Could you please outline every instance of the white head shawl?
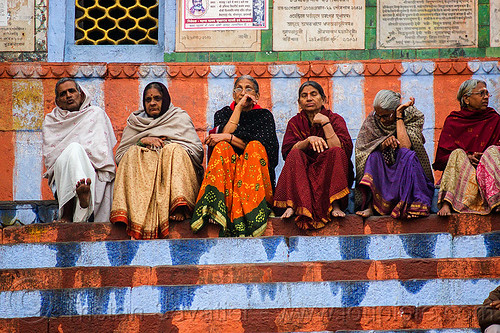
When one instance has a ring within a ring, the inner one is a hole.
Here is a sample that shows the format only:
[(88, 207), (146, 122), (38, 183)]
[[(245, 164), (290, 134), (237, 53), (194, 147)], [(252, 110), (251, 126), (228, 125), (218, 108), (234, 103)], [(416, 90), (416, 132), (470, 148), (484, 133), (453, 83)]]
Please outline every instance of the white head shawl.
[(85, 150), (97, 174), (99, 180), (105, 182), (113, 181), (115, 174), (115, 166), (113, 158), (113, 148), (117, 142), (111, 122), (104, 110), (96, 106), (90, 105), (91, 99), (87, 90), (81, 86), (83, 103), (78, 111), (72, 111), (64, 110), (57, 106), (45, 117), (42, 127), (43, 144), (42, 149), (45, 165), (47, 170), (43, 177), (49, 178), (49, 184), (52, 184), (53, 170), (55, 162), (64, 149), (72, 142), (79, 143)]

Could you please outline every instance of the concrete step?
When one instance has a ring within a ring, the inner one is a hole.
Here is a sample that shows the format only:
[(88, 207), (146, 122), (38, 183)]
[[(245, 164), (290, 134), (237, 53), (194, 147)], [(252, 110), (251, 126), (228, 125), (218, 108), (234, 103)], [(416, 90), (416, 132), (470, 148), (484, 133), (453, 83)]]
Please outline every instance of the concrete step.
[(481, 331), (472, 323), (476, 322), (476, 306), (423, 306), (419, 307), (403, 306), (392, 306), (388, 307), (324, 308), (299, 308), (232, 310), (217, 310), (173, 311), (155, 314), (136, 313), (132, 315), (94, 315), (0, 319), (0, 332), (16, 333), (81, 332), (105, 333), (114, 332), (121, 333), (150, 332), (212, 333), (276, 332), (358, 332), (445, 333), (477, 333)]
[[(218, 227), (210, 224), (199, 234), (192, 234), (188, 221), (171, 224), (170, 240), (129, 241), (124, 226), (101, 223), (59, 224), (43, 222), (40, 214), (43, 210), (26, 204), (25, 215), (31, 219), (37, 213), (33, 223), (22, 226), (7, 226), (0, 230), (0, 332), (292, 332), (401, 332), (478, 333), (476, 308), (500, 282), (500, 216), (454, 215), (448, 218), (430, 217), (407, 221), (383, 217), (373, 217), (364, 220), (354, 214), (331, 223), (321, 230), (305, 231), (297, 229), (294, 223), (271, 217), (264, 238), (218, 238)], [(21, 210), (16, 208), (14, 215), (0, 215), (19, 218)]]
[(444, 279), (494, 279), (499, 277), (500, 267), (500, 256), (489, 258), (419, 259), (364, 260), (308, 262), (268, 263), (263, 264), (197, 265), (158, 266), (154, 267), (142, 266), (94, 267), (22, 268), (0, 270), (0, 291), (9, 291), (59, 289), (102, 288), (113, 287), (135, 287), (139, 286), (228, 284), (298, 282), (353, 281), (373, 281), (396, 280), (400, 281)]
[(211, 311), (230, 310), (278, 309), (345, 308), (369, 308), (438, 306), (442, 307), (457, 306), (468, 306), (481, 304), (486, 295), (482, 292), (495, 289), (500, 283), (500, 279), (445, 279), (400, 281), (394, 280), (366, 281), (283, 282), (277, 283), (262, 283), (154, 286), (91, 288), (7, 291), (0, 292), (0, 318), (52, 317), (86, 315), (132, 315), (137, 313), (150, 314), (161, 314), (174, 311), (190, 311), (207, 310)]
[[(444, 218), (434, 215), (424, 218), (409, 220), (399, 220), (388, 217), (371, 217), (364, 220), (356, 215), (349, 215), (345, 218), (333, 221), (324, 228), (317, 230), (311, 230), (307, 231), (297, 228), (293, 222), (275, 218), (270, 218), (264, 236), (321, 236), (344, 235), (385, 234), (401, 234), (431, 232), (448, 233), (453, 236), (482, 234), (494, 231), (500, 230), (500, 214), (493, 214), (486, 216), (471, 214), (457, 214)], [(131, 239), (127, 235), (123, 224), (113, 225), (109, 222), (99, 223), (36, 223), (23, 226), (11, 226), (0, 229), (1, 244), (48, 242), (91, 241), (122, 240)], [(197, 234), (193, 234), (188, 221), (178, 223), (171, 222), (169, 239), (219, 237), (219, 226), (212, 224), (208, 224)]]
[(343, 236), (295, 236), (287, 238), (280, 236), (253, 238), (213, 238), (191, 239), (167, 239), (144, 241), (117, 241), (50, 243), (29, 243), (5, 244), (0, 246), (0, 269), (70, 267), (127, 266), (204, 265), (304, 262), (350, 260), (354, 259), (379, 260), (414, 258), (453, 258), (494, 257), (500, 255), (500, 231), (491, 233), (468, 236), (455, 236), (443, 233)]

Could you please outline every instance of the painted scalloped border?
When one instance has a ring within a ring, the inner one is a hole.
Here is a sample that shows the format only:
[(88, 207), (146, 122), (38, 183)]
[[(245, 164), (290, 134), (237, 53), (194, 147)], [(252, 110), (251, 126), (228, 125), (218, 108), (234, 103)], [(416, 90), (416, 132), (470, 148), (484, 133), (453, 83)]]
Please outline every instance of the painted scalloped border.
[(305, 77), (360, 76), (415, 75), (448, 74), (500, 73), (500, 61), (477, 61), (443, 61), (389, 62), (356, 62), (346, 63), (324, 62), (274, 63), (240, 63), (220, 65), (193, 64), (189, 63), (149, 64), (118, 64), (96, 63), (89, 64), (73, 63), (58, 64), (40, 63), (6, 63), (0, 64), (0, 78), (56, 78), (65, 77), (88, 78), (141, 78), (180, 77), (204, 77), (208, 76), (217, 77), (221, 76), (232, 77), (247, 74), (257, 77)]

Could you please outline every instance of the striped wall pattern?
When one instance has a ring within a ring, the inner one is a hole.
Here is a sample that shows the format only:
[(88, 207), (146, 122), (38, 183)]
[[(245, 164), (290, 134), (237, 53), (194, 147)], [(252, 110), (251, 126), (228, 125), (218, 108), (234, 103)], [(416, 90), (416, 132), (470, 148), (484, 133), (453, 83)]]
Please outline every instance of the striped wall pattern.
[(168, 239), (149, 241), (73, 242), (52, 244), (40, 243), (26, 243), (0, 246), (0, 268), (5, 269), (65, 267), (112, 267), (128, 265), (134, 266), (195, 265), (209, 265), (305, 262), (352, 260), (358, 259), (367, 260), (390, 260), (394, 259), (427, 258), (443, 259), (447, 258), (496, 257), (500, 255), (500, 232), (478, 235), (452, 237), (448, 234), (361, 235), (357, 236), (319, 236), (313, 237), (295, 236), (287, 238), (279, 236), (248, 239), (236, 238)]
[[(52, 199), (52, 194), (42, 176), (44, 170), (41, 157), (41, 125), (45, 114), (51, 111), (54, 105), (54, 85), (60, 77), (74, 77), (93, 94), (93, 103), (104, 108), (111, 119), (119, 139), (128, 115), (141, 107), (141, 96), (144, 86), (151, 81), (160, 81), (167, 85), (171, 93), (174, 105), (184, 108), (191, 116), (202, 139), (213, 125), (213, 113), (231, 102), (231, 91), (234, 78), (243, 74), (250, 74), (258, 79), (261, 91), (260, 105), (272, 110), (277, 126), (277, 133), (281, 143), (288, 120), (297, 112), (297, 90), (301, 83), (308, 79), (316, 80), (324, 87), (328, 97), (328, 106), (335, 112), (343, 115), (354, 142), (364, 118), (372, 109), (373, 98), (380, 89), (390, 89), (401, 91), (404, 100), (415, 96), (417, 106), (426, 116), (424, 131), (426, 147), (432, 161), (437, 140), (444, 120), (450, 111), (459, 109), (455, 96), (461, 82), (472, 77), (487, 80), (491, 94), (490, 106), (498, 110), (500, 106), (500, 62), (488, 60), (454, 61), (439, 60), (410, 62), (390, 61), (374, 61), (342, 63), (326, 62), (309, 62), (268, 64), (252, 63), (212, 64), (101, 64), (69, 63), (59, 64), (37, 63), (30, 64), (10, 63), (0, 64), (0, 89), (3, 97), (0, 101), (0, 154), (6, 158), (0, 172), (0, 200), (29, 200)], [(278, 174), (284, 164), (281, 159), (278, 168)]]
[(95, 332), (297, 332), (413, 332), (466, 333), (479, 332), (475, 315), (476, 307), (500, 282), (498, 274), (500, 267), (500, 231), (484, 234), (453, 236), (448, 233), (409, 233), (396, 235), (322, 236), (311, 237), (297, 236), (286, 237), (281, 236), (247, 239), (231, 238), (179, 239), (173, 240), (68, 242), (0, 244), (0, 332), (68, 332), (88, 330)]
[(483, 293), (477, 291), (494, 290), (500, 283), (500, 279), (475, 281), (447, 280), (434, 280), (430, 282), (416, 280), (405, 283), (398, 281), (381, 281), (365, 282), (361, 281), (321, 282), (311, 283), (307, 282), (287, 283), (202, 285), (182, 286), (141, 286), (129, 288), (95, 288), (69, 289), (4, 292), (0, 293), (0, 302), (3, 306), (0, 310), (0, 318), (19, 318), (94, 315), (106, 315), (161, 314), (173, 311), (195, 311), (269, 309), (335, 308), (409, 306), (459, 306), (473, 304), (481, 304), (484, 299)]

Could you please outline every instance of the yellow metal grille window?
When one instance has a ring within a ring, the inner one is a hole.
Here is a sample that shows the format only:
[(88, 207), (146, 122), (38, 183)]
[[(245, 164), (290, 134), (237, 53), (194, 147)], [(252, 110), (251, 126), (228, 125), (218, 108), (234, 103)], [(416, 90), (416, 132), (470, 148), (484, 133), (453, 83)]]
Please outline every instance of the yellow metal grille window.
[(79, 45), (113, 45), (136, 44), (157, 44), (158, 40), (158, 2), (155, 0), (75, 0), (75, 43)]

